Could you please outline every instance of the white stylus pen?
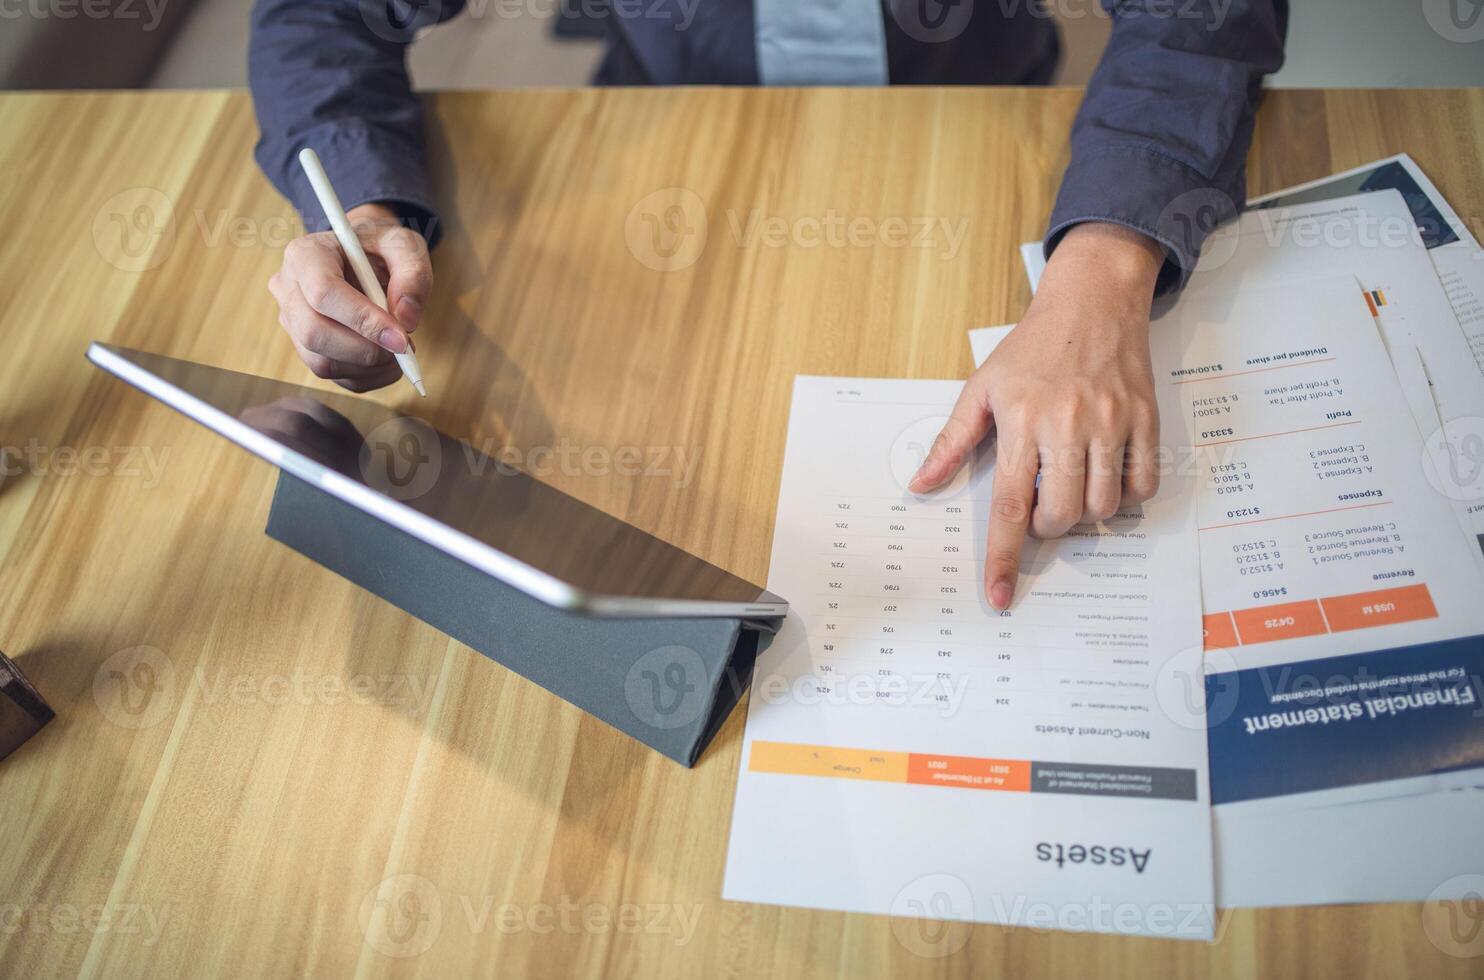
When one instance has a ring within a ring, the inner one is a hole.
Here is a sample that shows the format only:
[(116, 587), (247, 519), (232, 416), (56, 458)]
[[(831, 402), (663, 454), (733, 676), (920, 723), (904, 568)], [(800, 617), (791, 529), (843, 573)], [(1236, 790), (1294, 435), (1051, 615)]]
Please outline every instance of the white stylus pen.
[[(352, 268), (362, 290), (376, 305), (389, 312), (387, 298), (373, 269), (315, 151), (306, 147), (299, 154), (298, 158)], [(394, 356), (404, 375), (422, 398), (427, 396), (418, 362), (408, 337), (409, 347), (405, 353), (395, 353)]]

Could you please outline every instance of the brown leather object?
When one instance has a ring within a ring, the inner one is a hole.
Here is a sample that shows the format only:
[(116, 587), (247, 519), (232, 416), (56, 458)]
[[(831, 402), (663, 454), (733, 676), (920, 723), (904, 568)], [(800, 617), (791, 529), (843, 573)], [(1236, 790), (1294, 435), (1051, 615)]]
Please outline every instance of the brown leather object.
[(9, 755), (54, 717), (54, 713), (11, 660), (0, 652), (0, 760)]

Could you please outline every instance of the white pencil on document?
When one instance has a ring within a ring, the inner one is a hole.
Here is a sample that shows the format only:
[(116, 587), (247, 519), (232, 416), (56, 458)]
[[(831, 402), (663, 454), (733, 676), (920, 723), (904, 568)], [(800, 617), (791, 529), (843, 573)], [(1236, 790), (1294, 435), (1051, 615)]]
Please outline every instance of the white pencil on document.
[[(362, 290), (373, 303), (389, 313), (386, 295), (323, 167), (315, 151), (306, 147), (300, 153), (298, 157), (318, 200), (348, 259)], [(409, 337), (409, 347), (405, 353), (393, 353), (404, 375), (421, 397), (427, 397), (419, 365)]]

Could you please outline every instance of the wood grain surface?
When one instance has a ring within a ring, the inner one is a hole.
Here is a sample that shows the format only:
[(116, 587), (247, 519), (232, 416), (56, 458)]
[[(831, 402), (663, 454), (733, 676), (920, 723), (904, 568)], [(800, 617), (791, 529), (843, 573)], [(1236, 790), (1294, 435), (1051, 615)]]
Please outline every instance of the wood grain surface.
[[(899, 976), (1481, 976), (1484, 959), (1448, 955), (1429, 940), (1421, 904), (1226, 912), (1214, 945), (977, 927), (959, 949), (927, 943), (902, 919), (724, 903), (719, 897), (743, 721), (738, 710), (695, 770), (686, 771), (263, 536), (275, 470), (85, 364), (83, 350), (95, 338), (316, 386), (281, 333), (266, 285), (298, 220), (254, 167), (252, 105), (240, 92), (0, 95), (0, 216), (0, 446), (0, 642), (59, 712), (53, 725), (0, 767), (0, 976)], [(549, 482), (746, 577), (766, 575), (792, 375), (962, 377), (971, 369), (966, 329), (1016, 320), (1030, 299), (1016, 245), (1040, 237), (1065, 158), (1078, 90), (690, 90), (495, 92), (428, 96), (433, 167), (449, 228), (435, 259), (437, 289), (417, 338), (432, 398), (417, 408), (442, 429), (488, 448), (516, 451)], [(1249, 171), (1254, 194), (1407, 150), (1478, 233), (1484, 208), (1484, 91), (1273, 92), (1263, 106)], [(600, 462), (631, 446), (646, 454), (642, 473), (621, 475)], [(399, 385), (374, 397), (409, 408), (411, 391)], [(778, 835), (829, 833), (830, 827), (777, 827)]]

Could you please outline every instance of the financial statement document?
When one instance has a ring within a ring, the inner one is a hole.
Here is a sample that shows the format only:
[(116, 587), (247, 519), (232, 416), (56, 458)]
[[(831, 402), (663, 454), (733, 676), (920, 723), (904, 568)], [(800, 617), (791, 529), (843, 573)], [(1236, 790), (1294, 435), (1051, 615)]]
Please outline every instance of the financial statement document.
[[(950, 411), (962, 382), (799, 377), (795, 383), (769, 582), (792, 602), (789, 617), (754, 672), (724, 890), (727, 899), (930, 918), (1193, 938), (1211, 935), (1213, 894), (1193, 480), (1171, 477), (1155, 502), (1052, 541), (1028, 540), (1015, 602), (998, 613), (985, 600), (983, 571), (992, 469), (990, 450), (936, 494), (916, 497), (905, 488)], [(1169, 405), (1179, 405), (1175, 386), (1163, 385)]]
[[(1387, 348), (1420, 360), (1430, 383), (1431, 400), (1410, 405), (1417, 426), (1450, 483), (1450, 502), (1470, 525), (1477, 547), (1484, 545), (1484, 479), (1465, 480), (1459, 467), (1459, 456), (1478, 457), (1479, 428), (1484, 417), (1484, 379), (1449, 294), (1440, 280), (1414, 216), (1400, 190), (1390, 189), (1295, 204), (1272, 203), (1212, 232), (1178, 306), (1199, 295), (1229, 296), (1275, 286), (1291, 291), (1301, 290), (1305, 284), (1341, 274), (1353, 277)], [(1473, 472), (1484, 457), (1464, 463)]]
[[(1478, 784), (1484, 735), (1479, 707), (1484, 701), (1484, 623), (1478, 598), (1484, 591), (1470, 534), (1450, 506), (1449, 483), (1427, 469), (1431, 458), (1409, 407), (1433, 399), (1416, 350), (1392, 343), (1389, 362), (1378, 323), (1353, 276), (1311, 278), (1300, 288), (1251, 288), (1225, 296), (1186, 296), (1153, 325), (1156, 345), (1174, 345), (1182, 407), (1200, 473), (1198, 496), (1219, 900), (1225, 906), (1262, 906), (1354, 901), (1423, 900), (1482, 853), (1477, 828), (1483, 794), (1467, 787)], [(1010, 327), (972, 331), (974, 362), (983, 363)], [(1404, 838), (1410, 847), (1382, 857), (1373, 842)]]
[(1484, 248), (1409, 154), (1401, 154), (1259, 198), (1250, 203), (1266, 208), (1329, 200), (1350, 194), (1395, 189), (1403, 194), (1460, 328), (1467, 339), (1479, 370), (1484, 373)]
[(1309, 280), (1302, 289), (1249, 289), (1238, 295), (1187, 295), (1159, 328), (1179, 332), (1182, 354), (1179, 383), (1202, 475), (1198, 506), (1207, 649), (1241, 649), (1240, 664), (1245, 668), (1484, 634), (1484, 579), (1448, 498), (1429, 478), (1430, 461), (1393, 365), (1351, 279), (1340, 277)]

